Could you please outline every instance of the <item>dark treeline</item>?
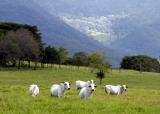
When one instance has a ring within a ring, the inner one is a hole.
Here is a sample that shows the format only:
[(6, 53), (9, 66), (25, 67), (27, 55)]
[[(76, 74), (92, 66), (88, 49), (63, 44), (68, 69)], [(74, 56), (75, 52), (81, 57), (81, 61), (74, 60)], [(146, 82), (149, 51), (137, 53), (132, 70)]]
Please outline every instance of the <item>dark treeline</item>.
[(57, 64), (62, 65), (60, 64), (65, 64), (69, 58), (69, 54), (68, 50), (62, 47), (56, 48), (58, 47), (54, 47), (48, 46), (46, 48), (45, 46), (42, 57), (42, 61), (40, 62), (47, 64)]
[(154, 58), (144, 55), (140, 55), (136, 56), (128, 56), (124, 57), (121, 63), (121, 68), (124, 69), (129, 69), (136, 70), (142, 72), (142, 71), (153, 72), (160, 72), (160, 65), (158, 60)]
[(24, 25), (9, 23), (0, 23), (0, 62), (1, 66), (14, 66), (12, 67), (18, 66), (19, 69), (22, 61), (28, 61), (30, 68), (30, 61), (37, 61), (39, 58), (43, 49), (43, 47), (40, 34), (37, 28), (38, 27), (32, 26)]
[(18, 68), (23, 67), (21, 66), (30, 68), (31, 67), (31, 63), (34, 63), (34, 67), (36, 68), (38, 63), (41, 63), (41, 67), (43, 67), (45, 63), (46, 64), (59, 64), (59, 66), (62, 64), (71, 65), (75, 65), (79, 67), (80, 66), (89, 66), (94, 68), (98, 68), (109, 67), (108, 63), (106, 62), (105, 61), (103, 54), (95, 52), (95, 53), (78, 52), (76, 53), (72, 56), (69, 55), (69, 51), (66, 49), (62, 47), (46, 46), (43, 44), (41, 34), (37, 27), (35, 26), (26, 25), (14, 23), (0, 23), (0, 66), (3, 67), (15, 67), (17, 66)]
[(101, 53), (96, 52), (92, 53), (80, 52), (75, 53), (72, 57), (68, 55), (70, 54), (69, 53), (65, 48), (61, 47), (57, 48), (58, 47), (47, 46), (44, 50), (44, 55), (42, 61), (43, 63), (56, 64), (62, 65), (60, 64), (69, 65), (74, 65), (79, 67), (82, 66), (89, 66), (93, 68), (102, 68), (102, 66), (109, 67), (109, 65), (106, 61), (105, 63), (104, 55)]

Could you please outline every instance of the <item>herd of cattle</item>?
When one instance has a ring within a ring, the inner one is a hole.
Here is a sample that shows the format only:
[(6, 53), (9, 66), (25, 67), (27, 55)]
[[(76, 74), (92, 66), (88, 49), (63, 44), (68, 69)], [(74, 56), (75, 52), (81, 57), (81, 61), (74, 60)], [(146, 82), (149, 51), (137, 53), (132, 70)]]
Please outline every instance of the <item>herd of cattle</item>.
[[(80, 89), (79, 95), (81, 99), (88, 99), (92, 94), (95, 91), (96, 85), (93, 80), (89, 81), (83, 81), (79, 80), (77, 81), (76, 82), (76, 87), (79, 91)], [(54, 96), (59, 98), (63, 97), (64, 94), (66, 90), (70, 90), (70, 83), (68, 82), (63, 82), (59, 84), (53, 84), (50, 90), (51, 94), (51, 96)], [(119, 95), (126, 91), (127, 91), (127, 86), (125, 85), (115, 85), (117, 86), (111, 85), (107, 85), (105, 86), (104, 87), (105, 91), (108, 95), (112, 94)], [(30, 85), (29, 90), (30, 95), (34, 97), (38, 96), (38, 95), (40, 91), (38, 85), (32, 84), (34, 85)]]

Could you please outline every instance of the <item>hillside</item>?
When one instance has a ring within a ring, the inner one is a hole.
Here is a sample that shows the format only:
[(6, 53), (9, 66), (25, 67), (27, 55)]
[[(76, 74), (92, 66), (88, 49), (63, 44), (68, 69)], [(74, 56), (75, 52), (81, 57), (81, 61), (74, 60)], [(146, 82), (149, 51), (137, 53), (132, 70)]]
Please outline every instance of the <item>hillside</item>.
[(151, 56), (158, 57), (160, 52), (158, 50), (160, 47), (158, 44), (160, 43), (160, 35), (158, 31), (160, 30), (159, 26), (160, 12), (159, 14), (160, 8), (159, 9), (160, 2), (159, 0), (154, 2), (151, 0), (140, 0), (142, 1), (136, 0), (133, 1), (129, 0), (91, 0), (53, 0), (48, 0), (45, 2), (42, 0), (34, 0), (47, 10), (50, 14), (54, 15), (54, 12), (63, 20), (68, 24), (73, 27), (90, 36), (101, 43), (105, 46), (111, 49), (121, 52), (122, 55), (133, 54), (146, 54)]

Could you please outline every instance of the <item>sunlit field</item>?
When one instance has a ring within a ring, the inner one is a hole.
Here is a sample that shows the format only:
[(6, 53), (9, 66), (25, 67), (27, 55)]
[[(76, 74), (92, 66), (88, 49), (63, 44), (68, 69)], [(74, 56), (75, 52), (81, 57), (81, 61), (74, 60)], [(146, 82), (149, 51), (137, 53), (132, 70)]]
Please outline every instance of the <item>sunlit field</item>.
[[(99, 80), (95, 79), (95, 74), (91, 73), (89, 69), (84, 68), (78, 69), (70, 69), (64, 67), (60, 69), (56, 68), (51, 68), (47, 69), (47, 68), (40, 70), (20, 70), (22, 71), (14, 70), (11, 71), (5, 70), (0, 71), (0, 113), (5, 114), (137, 114), (141, 113), (148, 114), (160, 114), (160, 74), (154, 73), (141, 73), (134, 71), (126, 71), (122, 70), (121, 72), (114, 70), (106, 75), (106, 77), (103, 81), (103, 85), (99, 85)], [(94, 79), (98, 86), (91, 99), (87, 100), (81, 100), (78, 95), (78, 92), (75, 87), (75, 81), (80, 79), (81, 80), (87, 80)], [(53, 83), (58, 83), (64, 81), (71, 81), (71, 90), (67, 91), (64, 97), (60, 99), (56, 98), (50, 96), (50, 88)], [(126, 84), (128, 87), (128, 91), (122, 95), (118, 96), (114, 95), (108, 96), (104, 91), (103, 86), (106, 84)], [(28, 90), (29, 85), (34, 83), (38, 84), (40, 88), (40, 94), (38, 97), (34, 98), (29, 95)]]

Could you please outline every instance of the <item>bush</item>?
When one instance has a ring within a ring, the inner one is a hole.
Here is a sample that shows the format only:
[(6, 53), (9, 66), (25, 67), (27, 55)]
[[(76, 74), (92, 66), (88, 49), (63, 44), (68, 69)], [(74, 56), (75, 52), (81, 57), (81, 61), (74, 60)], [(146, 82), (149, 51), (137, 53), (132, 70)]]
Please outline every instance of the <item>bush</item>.
[(139, 56), (128, 56), (124, 57), (121, 63), (121, 68), (124, 69), (129, 69), (141, 71), (152, 72), (160, 72), (160, 65), (157, 59), (149, 57), (150, 56), (141, 55), (137, 55)]

